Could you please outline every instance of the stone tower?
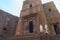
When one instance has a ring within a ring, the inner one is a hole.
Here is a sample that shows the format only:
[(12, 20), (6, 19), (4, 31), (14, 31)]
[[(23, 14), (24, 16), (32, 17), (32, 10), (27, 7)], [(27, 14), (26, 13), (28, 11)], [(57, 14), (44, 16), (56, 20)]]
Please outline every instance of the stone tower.
[(51, 34), (60, 34), (60, 25), (59, 27), (60, 24), (59, 19), (60, 21), (59, 14), (59, 13), (56, 7), (52, 1), (44, 4), (43, 3), (44, 12), (46, 16), (47, 21), (49, 28)]
[[(41, 3), (41, 0), (27, 0), (25, 1), (24, 1), (22, 10), (20, 16), (18, 25), (16, 31), (16, 35), (21, 35), (34, 34), (40, 33), (40, 31), (43, 32), (43, 28), (44, 30), (47, 26), (47, 23), (46, 18), (44, 12), (43, 7)], [(45, 28), (45, 26), (46, 26), (46, 27)]]

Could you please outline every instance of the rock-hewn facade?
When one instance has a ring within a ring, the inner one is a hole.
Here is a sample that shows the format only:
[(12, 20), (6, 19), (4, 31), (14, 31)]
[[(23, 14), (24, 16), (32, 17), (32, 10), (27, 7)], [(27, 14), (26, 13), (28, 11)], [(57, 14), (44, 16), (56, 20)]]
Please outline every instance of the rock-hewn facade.
[[(12, 36), (9, 35), (9, 37), (7, 38), (7, 40), (60, 40), (60, 35), (59, 34), (60, 34), (60, 17), (59, 16), (60, 16), (59, 12), (58, 11), (53, 2), (45, 3), (45, 4), (43, 4), (41, 3), (41, 0), (26, 0), (23, 3), (22, 11), (22, 10), (19, 18), (18, 24), (17, 23), (16, 30), (15, 31), (12, 31), (12, 32), (15, 32), (15, 34), (11, 34)], [(12, 26), (13, 24), (9, 25)], [(12, 28), (15, 29), (15, 28)], [(6, 30), (4, 29), (4, 30)], [(11, 19), (12, 20), (12, 19)], [(9, 28), (10, 29), (10, 28)], [(11, 33), (11, 32), (10, 33)]]
[[(59, 34), (60, 30), (59, 27), (60, 29), (59, 25), (60, 25), (59, 19), (60, 21), (59, 14), (59, 13), (53, 2), (51, 2), (43, 4), (42, 5), (41, 0), (28, 0), (24, 1), (22, 10), (20, 16), (18, 24), (16, 31), (16, 35), (21, 35), (32, 34), (29, 32), (32, 31), (33, 34), (40, 33), (40, 31), (43, 29), (40, 29), (40, 26), (44, 26), (43, 27), (44, 32), (42, 33), (46, 32), (44, 33), (55, 34)], [(32, 28), (30, 31), (29, 26), (29, 25), (33, 26), (32, 27)], [(30, 23), (31, 23), (32, 24), (30, 24)], [(56, 26), (58, 27), (55, 27)], [(58, 30), (58, 31), (57, 32), (57, 30)]]
[[(55, 6), (53, 2), (49, 2), (49, 3), (43, 4), (44, 11), (47, 19), (48, 25), (51, 34), (60, 34), (59, 32), (60, 32), (60, 31), (57, 31), (57, 29), (60, 30), (60, 26), (59, 25), (60, 25), (60, 22), (59, 21), (60, 21), (60, 17), (59, 17), (60, 15), (57, 9)], [(54, 25), (58, 26), (56, 27), (56, 28), (54, 28), (55, 26)], [(57, 27), (58, 27), (58, 28)], [(57, 28), (57, 29), (56, 29)], [(58, 29), (59, 28), (59, 29)]]
[(0, 40), (6, 40), (7, 37), (10, 37), (15, 35), (15, 32), (18, 21), (18, 17), (12, 15), (2, 10), (0, 10)]
[(24, 1), (22, 10), (20, 16), (16, 30), (16, 32), (15, 36), (12, 37), (7, 40), (60, 40), (60, 35), (59, 37), (60, 31), (60, 19), (59, 15), (60, 15), (58, 11), (53, 2), (51, 2), (43, 4), (42, 5), (41, 0), (28, 0)]

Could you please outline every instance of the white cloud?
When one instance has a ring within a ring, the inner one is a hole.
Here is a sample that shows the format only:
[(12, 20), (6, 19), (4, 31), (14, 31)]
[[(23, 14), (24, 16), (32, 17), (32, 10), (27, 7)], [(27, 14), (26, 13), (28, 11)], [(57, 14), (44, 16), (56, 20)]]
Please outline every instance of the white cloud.
[(15, 15), (20, 16), (20, 12), (22, 8), (23, 2), (25, 0), (16, 0), (18, 5), (17, 6), (17, 10), (16, 8), (17, 12), (16, 11), (17, 14)]

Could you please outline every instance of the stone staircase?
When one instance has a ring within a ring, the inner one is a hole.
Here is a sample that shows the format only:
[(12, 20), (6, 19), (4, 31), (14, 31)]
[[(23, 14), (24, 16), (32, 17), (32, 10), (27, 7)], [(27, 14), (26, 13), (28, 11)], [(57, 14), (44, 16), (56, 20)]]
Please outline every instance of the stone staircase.
[(32, 34), (28, 35), (22, 35), (9, 38), (7, 39), (10, 40), (60, 40), (60, 36), (59, 35), (55, 35), (43, 34)]

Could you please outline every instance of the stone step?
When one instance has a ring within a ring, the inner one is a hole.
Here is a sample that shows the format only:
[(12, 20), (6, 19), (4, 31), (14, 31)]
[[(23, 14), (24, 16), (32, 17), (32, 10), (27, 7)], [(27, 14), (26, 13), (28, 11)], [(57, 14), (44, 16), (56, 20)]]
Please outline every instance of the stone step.
[(58, 35), (59, 36), (55, 35), (41, 34), (35, 34), (37, 35), (33, 34), (35, 35), (32, 34), (30, 35), (25, 35), (21, 36), (23, 35), (19, 36), (16, 36), (9, 39), (7, 40), (60, 40), (60, 36)]

